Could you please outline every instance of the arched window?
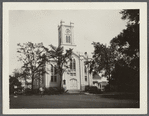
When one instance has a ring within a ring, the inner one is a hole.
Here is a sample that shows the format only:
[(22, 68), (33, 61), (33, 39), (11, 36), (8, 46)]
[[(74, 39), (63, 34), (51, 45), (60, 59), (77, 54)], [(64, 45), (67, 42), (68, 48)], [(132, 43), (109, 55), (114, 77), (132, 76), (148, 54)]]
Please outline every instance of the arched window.
[(69, 42), (70, 44), (70, 36), (68, 37), (69, 39), (68, 38)]
[(66, 43), (68, 43), (68, 36), (66, 36)]
[(85, 81), (87, 81), (87, 76), (85, 76)]
[(70, 61), (70, 68), (72, 71), (72, 58)]
[(52, 64), (51, 67), (51, 81), (52, 83), (54, 79), (52, 78), (54, 78), (53, 75), (54, 70), (52, 69), (54, 68)]
[(51, 65), (51, 72), (53, 75), (53, 65)]
[(84, 72), (87, 73), (87, 69), (85, 65), (84, 68)]
[(76, 62), (74, 58), (73, 60), (73, 69), (75, 72), (76, 68)]
[(70, 69), (75, 71), (76, 69), (76, 63), (75, 59), (71, 59), (70, 64)]
[(56, 82), (57, 80), (57, 79), (56, 72), (57, 74), (56, 70), (56, 66), (51, 65), (51, 82)]
[(66, 35), (66, 43), (70, 43), (70, 36)]
[(72, 76), (76, 76), (76, 63), (75, 59), (71, 59), (70, 64), (71, 73), (69, 74)]
[(66, 38), (66, 43), (69, 43), (69, 39), (67, 35)]
[(87, 68), (85, 64), (84, 63), (84, 68), (85, 78), (86, 83), (87, 81)]
[(55, 65), (54, 70), (54, 75), (57, 74), (57, 69)]

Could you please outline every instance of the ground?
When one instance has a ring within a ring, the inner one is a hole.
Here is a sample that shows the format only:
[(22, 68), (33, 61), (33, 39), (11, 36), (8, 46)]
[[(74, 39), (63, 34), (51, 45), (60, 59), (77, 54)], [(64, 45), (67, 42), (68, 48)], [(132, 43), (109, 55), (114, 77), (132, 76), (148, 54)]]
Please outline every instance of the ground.
[(100, 95), (88, 94), (61, 94), (59, 95), (45, 95), (42, 97), (38, 95), (33, 95), (29, 96), (19, 95), (16, 99), (15, 97), (11, 95), (10, 98), (10, 108), (139, 108), (139, 102), (137, 99), (127, 98), (128, 99), (121, 97), (122, 98), (113, 97), (113, 95), (106, 95), (98, 94)]

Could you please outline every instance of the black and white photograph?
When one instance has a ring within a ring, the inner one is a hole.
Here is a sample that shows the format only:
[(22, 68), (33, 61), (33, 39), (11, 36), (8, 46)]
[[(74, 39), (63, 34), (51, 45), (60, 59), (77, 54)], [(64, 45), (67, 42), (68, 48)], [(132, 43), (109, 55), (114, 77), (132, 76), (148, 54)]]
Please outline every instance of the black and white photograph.
[(134, 2), (135, 3), (26, 3), (11, 3), (3, 3), (3, 108), (3, 113), (8, 114), (113, 114), (143, 114), (147, 113), (147, 29), (147, 4), (144, 2), (138, 4)]

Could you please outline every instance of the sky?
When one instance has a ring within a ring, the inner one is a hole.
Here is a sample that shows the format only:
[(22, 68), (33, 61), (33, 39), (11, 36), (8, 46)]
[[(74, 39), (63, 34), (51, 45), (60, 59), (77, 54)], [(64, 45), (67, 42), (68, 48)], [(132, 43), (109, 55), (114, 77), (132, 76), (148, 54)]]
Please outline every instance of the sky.
[(74, 41), (77, 46), (77, 50), (81, 52), (87, 52), (88, 54), (92, 54), (93, 50), (92, 42), (99, 42), (104, 44), (109, 45), (110, 40), (119, 34), (122, 30), (126, 28), (126, 21), (122, 20), (121, 17), (122, 16), (119, 12), (122, 10), (12, 10), (10, 11), (9, 12), (9, 65), (10, 63), (9, 70), (9, 75), (10, 73), (11, 75), (15, 68), (20, 68), (22, 64), (18, 62), (17, 43), (24, 43), (29, 42), (38, 43), (42, 42), (46, 47), (51, 44), (58, 46), (58, 24), (59, 26), (61, 20), (65, 21), (65, 25), (70, 25), (70, 22), (73, 22), (74, 28)]

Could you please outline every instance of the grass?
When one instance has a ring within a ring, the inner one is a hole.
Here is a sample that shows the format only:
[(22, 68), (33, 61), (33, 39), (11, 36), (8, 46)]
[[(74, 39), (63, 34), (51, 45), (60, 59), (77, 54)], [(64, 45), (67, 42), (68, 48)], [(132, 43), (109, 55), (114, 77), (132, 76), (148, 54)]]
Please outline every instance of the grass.
[(97, 95), (91, 94), (86, 95), (84, 94), (60, 94), (58, 95), (45, 95), (42, 97), (38, 95), (33, 95), (29, 96), (19, 95), (16, 99), (15, 97), (11, 95), (10, 98), (10, 108), (31, 108), (139, 108), (139, 100), (136, 99), (120, 98), (120, 95), (116, 97), (113, 97), (116, 95), (112, 95), (104, 94), (106, 95), (101, 94)]

